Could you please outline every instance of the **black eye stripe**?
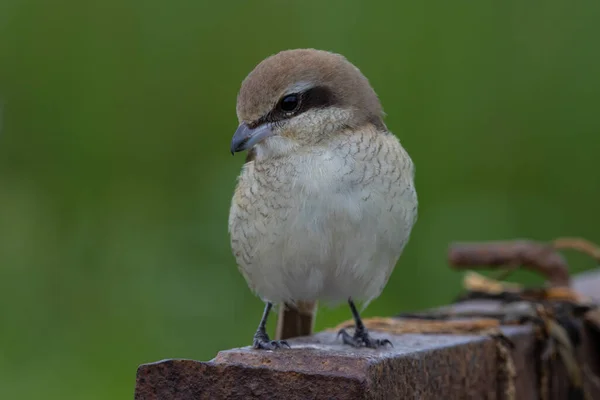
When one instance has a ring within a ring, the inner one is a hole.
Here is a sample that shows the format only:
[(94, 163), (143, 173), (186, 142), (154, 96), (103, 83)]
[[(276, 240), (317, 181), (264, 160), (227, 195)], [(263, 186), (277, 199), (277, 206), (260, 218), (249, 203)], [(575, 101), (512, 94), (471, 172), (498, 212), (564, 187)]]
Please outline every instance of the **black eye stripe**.
[(307, 90), (307, 91), (302, 94), (301, 108), (303, 112), (313, 108), (322, 108), (332, 106), (336, 104), (336, 100), (334, 95), (332, 91), (328, 88), (323, 86), (318, 86)]
[(271, 123), (285, 120), (301, 114), (311, 109), (318, 108), (323, 108), (336, 105), (338, 104), (333, 92), (328, 88), (324, 86), (317, 86), (307, 90), (304, 92), (296, 94), (298, 102), (298, 106), (292, 111), (286, 111), (281, 108), (282, 100), (289, 95), (287, 95), (278, 102), (274, 109), (253, 123), (249, 124), (249, 128), (255, 128), (265, 123)]

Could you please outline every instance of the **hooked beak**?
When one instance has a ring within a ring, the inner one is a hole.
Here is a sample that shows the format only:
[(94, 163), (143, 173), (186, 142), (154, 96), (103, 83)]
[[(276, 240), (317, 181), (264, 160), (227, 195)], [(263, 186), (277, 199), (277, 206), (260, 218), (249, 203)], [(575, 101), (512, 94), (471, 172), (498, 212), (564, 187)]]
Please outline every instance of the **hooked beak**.
[(238, 152), (249, 149), (266, 138), (273, 135), (273, 132), (270, 124), (266, 123), (254, 128), (249, 128), (245, 123), (241, 123), (237, 129), (231, 141), (231, 151), (232, 155), (236, 152)]

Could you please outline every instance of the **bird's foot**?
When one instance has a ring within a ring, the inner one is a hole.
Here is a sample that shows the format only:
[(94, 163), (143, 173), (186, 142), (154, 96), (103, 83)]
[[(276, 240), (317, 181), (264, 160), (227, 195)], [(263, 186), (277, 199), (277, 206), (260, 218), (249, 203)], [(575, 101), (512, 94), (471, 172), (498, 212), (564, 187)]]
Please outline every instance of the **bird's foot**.
[(253, 349), (273, 350), (278, 349), (284, 347), (290, 348), (289, 344), (284, 340), (270, 340), (266, 332), (262, 332), (258, 331), (254, 336), (253, 341)]
[(372, 339), (366, 329), (356, 330), (354, 335), (352, 337), (345, 329), (341, 329), (338, 333), (338, 336), (342, 336), (343, 343), (355, 347), (366, 347), (375, 349), (389, 344), (393, 348), (392, 342), (387, 339)]

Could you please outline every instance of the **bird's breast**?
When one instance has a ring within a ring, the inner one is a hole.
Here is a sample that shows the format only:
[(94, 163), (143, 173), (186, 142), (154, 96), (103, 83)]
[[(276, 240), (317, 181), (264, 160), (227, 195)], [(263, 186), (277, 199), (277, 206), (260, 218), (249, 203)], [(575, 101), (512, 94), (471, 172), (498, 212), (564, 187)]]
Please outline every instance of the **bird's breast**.
[(362, 225), (361, 229), (366, 230), (365, 223), (379, 224), (379, 218), (401, 218), (404, 209), (416, 207), (416, 199), (412, 185), (412, 162), (393, 135), (380, 135), (374, 138), (360, 138), (335, 145), (295, 154), (285, 158), (247, 164), (240, 178), (233, 201), (230, 228), (242, 224), (261, 234), (270, 231), (272, 235), (284, 236), (319, 233), (327, 230), (331, 231), (339, 224), (338, 231), (349, 225)]
[[(382, 268), (381, 276), (387, 276), (404, 246), (416, 217), (416, 197), (412, 183), (412, 164), (409, 158), (403, 161), (403, 150), (397, 141), (385, 142), (381, 145), (362, 140), (369, 149), (362, 149), (356, 143), (345, 146), (333, 146), (304, 154), (296, 154), (286, 159), (247, 164), (238, 184), (232, 205), (229, 225), (234, 253), (242, 271), (251, 285), (275, 287), (267, 282), (285, 282), (284, 287), (294, 287), (302, 281), (309, 282), (300, 287), (316, 293), (343, 269), (349, 271), (345, 276), (353, 282), (348, 286), (359, 285), (360, 268)], [(263, 287), (265, 293), (271, 290)]]

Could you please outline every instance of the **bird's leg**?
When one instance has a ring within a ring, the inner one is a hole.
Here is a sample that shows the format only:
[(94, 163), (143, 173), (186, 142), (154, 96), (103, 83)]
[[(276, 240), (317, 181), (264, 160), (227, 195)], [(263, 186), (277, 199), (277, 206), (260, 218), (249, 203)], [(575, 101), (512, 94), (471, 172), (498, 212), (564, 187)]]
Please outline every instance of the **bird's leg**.
[(269, 314), (273, 305), (271, 302), (267, 302), (260, 322), (257, 330), (253, 338), (253, 349), (262, 349), (271, 350), (283, 347), (283, 346), (290, 347), (286, 341), (282, 340), (270, 340), (270, 339), (266, 332), (266, 325)]
[(353, 336), (347, 333), (345, 329), (341, 329), (338, 333), (338, 336), (342, 336), (343, 342), (348, 345), (355, 347), (362, 347), (377, 348), (388, 344), (392, 347), (392, 343), (387, 339), (372, 339), (363, 323), (356, 307), (351, 298), (349, 298), (348, 301), (355, 323), (355, 331)]

